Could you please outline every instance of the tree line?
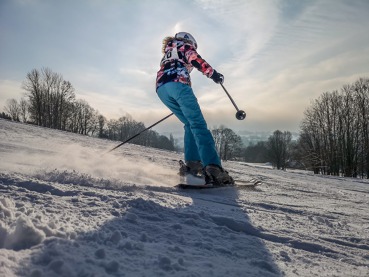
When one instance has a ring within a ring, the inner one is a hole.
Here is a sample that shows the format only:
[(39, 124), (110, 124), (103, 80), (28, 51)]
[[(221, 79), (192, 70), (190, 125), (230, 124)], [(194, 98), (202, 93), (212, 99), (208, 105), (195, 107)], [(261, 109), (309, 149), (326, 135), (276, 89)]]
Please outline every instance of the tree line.
[(216, 147), (221, 159), (224, 160), (235, 160), (256, 163), (263, 163), (270, 162), (276, 169), (285, 169), (293, 164), (291, 162), (292, 151), (294, 144), (292, 141), (292, 134), (288, 131), (283, 131), (277, 130), (271, 135), (269, 137), (267, 141), (261, 141), (254, 145), (244, 147), (241, 136), (237, 135), (234, 131), (222, 125), (221, 127), (212, 129), (212, 134), (214, 138)]
[(278, 130), (273, 133), (266, 142), (260, 142), (245, 149), (244, 156), (245, 161), (252, 162), (272, 162), (275, 167), (284, 169), (288, 166), (308, 169), (320, 174), (351, 177), (369, 178), (369, 78), (360, 78), (354, 83), (344, 85), (340, 91), (324, 92), (319, 98), (314, 100), (304, 113), (299, 136), (296, 141), (292, 141), (289, 131), (282, 132)]
[[(106, 122), (106, 128), (100, 130), (99, 137), (114, 140), (124, 141), (137, 134), (146, 128), (142, 122), (138, 122), (133, 120), (131, 116), (124, 116), (116, 120), (112, 120), (106, 121), (106, 119), (100, 117), (101, 122)], [(132, 143), (147, 146), (163, 149), (170, 150), (177, 150), (175, 143), (174, 137), (170, 134), (169, 138), (163, 135), (158, 134), (156, 131), (151, 130), (147, 130), (132, 140)]]
[[(42, 68), (41, 70), (33, 69), (26, 75), (26, 79), (22, 82), (22, 87), (25, 91), (25, 97), (18, 101), (15, 99), (8, 99), (5, 106), (5, 112), (1, 113), (0, 117), (11, 119), (15, 121), (25, 122), (36, 125), (75, 133), (122, 141), (145, 128), (144, 123), (135, 121), (129, 116), (122, 117), (117, 120), (108, 120), (84, 100), (76, 99), (75, 90), (71, 83), (63, 79), (62, 75), (54, 72), (48, 68)], [(170, 150), (176, 150), (175, 142), (172, 136), (169, 138), (151, 130), (132, 140), (132, 143), (137, 144)]]
[(256, 163), (270, 163), (274, 167), (278, 169), (284, 170), (289, 167), (297, 168), (301, 168), (299, 161), (294, 159), (295, 155), (294, 149), (296, 148), (296, 142), (292, 140), (292, 135), (290, 131), (285, 131), (275, 130), (269, 137), (267, 141), (260, 141), (254, 145), (251, 145), (245, 148), (241, 153), (245, 162)]
[(341, 91), (324, 92), (318, 99), (317, 98), (305, 112), (305, 116), (301, 125), (301, 132), (299, 141), (300, 159), (317, 173), (319, 172), (330, 175), (342, 175), (348, 177), (364, 177), (369, 178), (369, 79), (365, 78), (361, 78), (351, 85), (344, 85)]

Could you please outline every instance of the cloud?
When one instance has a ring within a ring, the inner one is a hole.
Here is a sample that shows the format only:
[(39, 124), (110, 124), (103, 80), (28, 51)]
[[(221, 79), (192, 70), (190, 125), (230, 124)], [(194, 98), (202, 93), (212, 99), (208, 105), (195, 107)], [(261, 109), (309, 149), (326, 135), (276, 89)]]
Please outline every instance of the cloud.
[(0, 80), (0, 111), (4, 111), (4, 106), (6, 105), (6, 101), (9, 99), (16, 99), (18, 102), (24, 95), (25, 91), (21, 88), (21, 84), (19, 82), (11, 80)]
[[(199, 45), (199, 53), (217, 70), (225, 75), (225, 85), (240, 109), (245, 109), (248, 115), (246, 121), (240, 122), (234, 120), (235, 109), (221, 88), (198, 72), (192, 72), (193, 87), (209, 124), (223, 124), (233, 128), (269, 128), (274, 129), (289, 125), (292, 131), (297, 130), (304, 110), (320, 93), (336, 89), (361, 77), (368, 76), (369, 39), (366, 28), (369, 23), (367, 13), (369, 5), (368, 1), (317, 1), (199, 0), (187, 1), (185, 5), (180, 1), (94, 1), (63, 1), (58, 4), (58, 15), (54, 6), (40, 1), (27, 6), (27, 10), (17, 2), (5, 6), (1, 14), (13, 14), (0, 18), (0, 23), (7, 42), (2, 50), (0, 72), (4, 79), (0, 84), (2, 95), (5, 80), (14, 80), (11, 85), (14, 96), (20, 96), (22, 78), (15, 77), (11, 72), (16, 72), (24, 77), (29, 69), (46, 66), (61, 74), (74, 85), (78, 98), (83, 98), (108, 118), (116, 118), (128, 112), (134, 117), (145, 122), (165, 116), (168, 111), (155, 94), (155, 79), (161, 57), (161, 44), (164, 37), (180, 31), (187, 31), (194, 35)], [(15, 24), (20, 17), (30, 28)], [(20, 43), (25, 37), (28, 41), (27, 45)], [(42, 21), (50, 23), (41, 26)], [(60, 20), (51, 20), (54, 16)]]

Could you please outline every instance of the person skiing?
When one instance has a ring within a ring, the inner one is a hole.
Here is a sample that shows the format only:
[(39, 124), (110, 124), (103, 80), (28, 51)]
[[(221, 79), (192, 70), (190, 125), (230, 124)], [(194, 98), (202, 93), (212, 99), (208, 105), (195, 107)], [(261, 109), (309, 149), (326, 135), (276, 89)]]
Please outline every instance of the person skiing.
[(184, 125), (184, 151), (185, 163), (180, 163), (180, 175), (184, 175), (190, 173), (197, 176), (204, 172), (206, 183), (212, 183), (218, 186), (234, 185), (234, 179), (223, 169), (220, 158), (216, 150), (215, 143), (212, 135), (208, 128), (197, 100), (191, 87), (190, 73), (194, 67), (216, 83), (223, 83), (224, 76), (211, 67), (197, 52), (197, 43), (194, 37), (190, 34), (186, 32), (179, 32), (173, 37), (168, 37), (164, 38), (162, 47), (163, 57), (160, 63), (160, 69), (157, 74), (156, 83), (156, 92), (161, 100), (176, 116)]

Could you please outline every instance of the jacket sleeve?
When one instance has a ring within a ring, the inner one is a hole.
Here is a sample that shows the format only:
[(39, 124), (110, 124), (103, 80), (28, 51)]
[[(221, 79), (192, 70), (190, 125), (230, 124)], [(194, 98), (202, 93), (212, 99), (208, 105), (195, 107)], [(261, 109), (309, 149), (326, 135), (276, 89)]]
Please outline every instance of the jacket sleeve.
[(189, 63), (196, 68), (205, 75), (209, 78), (211, 77), (214, 71), (214, 69), (199, 55), (193, 47), (186, 47), (185, 56), (188, 62)]

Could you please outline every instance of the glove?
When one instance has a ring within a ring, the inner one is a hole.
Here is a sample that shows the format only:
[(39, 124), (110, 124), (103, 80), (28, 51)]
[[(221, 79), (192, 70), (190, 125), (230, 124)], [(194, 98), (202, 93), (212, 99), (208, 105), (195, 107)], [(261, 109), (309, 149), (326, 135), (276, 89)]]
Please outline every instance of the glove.
[(224, 76), (216, 71), (215, 69), (211, 77), (211, 78), (215, 83), (219, 84), (223, 84), (224, 80)]

